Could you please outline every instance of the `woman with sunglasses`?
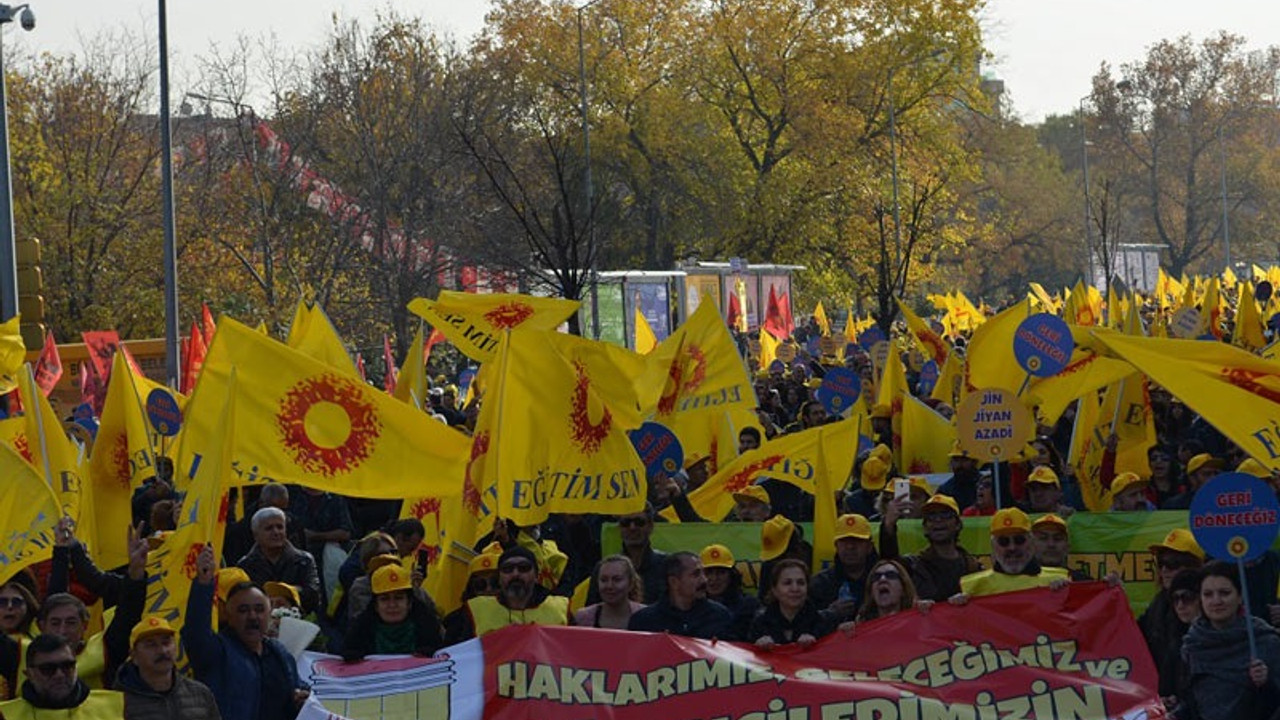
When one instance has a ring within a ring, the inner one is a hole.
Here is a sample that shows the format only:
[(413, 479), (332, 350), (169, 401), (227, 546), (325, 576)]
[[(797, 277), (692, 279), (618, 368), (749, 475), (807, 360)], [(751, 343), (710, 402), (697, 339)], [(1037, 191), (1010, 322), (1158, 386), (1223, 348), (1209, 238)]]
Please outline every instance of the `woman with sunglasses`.
[(642, 601), (642, 582), (630, 560), (625, 555), (617, 554), (605, 558), (598, 565), (595, 577), (602, 601), (580, 609), (574, 613), (573, 622), (577, 626), (626, 630), (633, 613), (645, 607)]
[[(1201, 580), (1199, 570), (1186, 569), (1178, 572), (1170, 583), (1169, 592), (1170, 603), (1176, 616), (1177, 621), (1174, 631), (1176, 639), (1176, 647), (1180, 648), (1182, 640), (1190, 626), (1201, 614), (1199, 589)], [(1182, 661), (1180, 652), (1174, 652), (1155, 659), (1158, 673), (1158, 691), (1167, 708), (1176, 708), (1179, 695), (1184, 694), (1190, 683), (1186, 663)]]
[(814, 602), (808, 597), (808, 568), (804, 562), (791, 558), (784, 558), (776, 563), (770, 575), (770, 585), (764, 599), (764, 610), (754, 617), (748, 636), (759, 648), (767, 650), (782, 644), (795, 643), (803, 648), (813, 644), (820, 638), (833, 632), (836, 627), (835, 617), (825, 610), (819, 610)]
[[(1195, 718), (1199, 720), (1268, 720), (1280, 705), (1280, 634), (1265, 621), (1244, 614), (1239, 574), (1234, 564), (1216, 561), (1204, 567), (1200, 575), (1201, 616), (1194, 621), (1182, 641), (1181, 652), (1190, 680), (1187, 690), (1174, 714), (1178, 718)], [(1256, 654), (1250, 646), (1247, 624), (1251, 624), (1256, 645)]]
[(1152, 657), (1158, 664), (1161, 658), (1178, 655), (1183, 631), (1179, 631), (1178, 622), (1170, 596), (1171, 583), (1180, 570), (1198, 570), (1203, 564), (1204, 553), (1189, 530), (1178, 528), (1169, 532), (1161, 543), (1148, 546), (1153, 558), (1152, 568), (1156, 585), (1156, 592), (1147, 608), (1138, 619), (1139, 627), (1143, 634)]
[(928, 600), (918, 600), (914, 584), (904, 566), (896, 560), (880, 560), (868, 575), (864, 602), (856, 618), (857, 622), (890, 616), (902, 611), (918, 607), (925, 611), (934, 604)]

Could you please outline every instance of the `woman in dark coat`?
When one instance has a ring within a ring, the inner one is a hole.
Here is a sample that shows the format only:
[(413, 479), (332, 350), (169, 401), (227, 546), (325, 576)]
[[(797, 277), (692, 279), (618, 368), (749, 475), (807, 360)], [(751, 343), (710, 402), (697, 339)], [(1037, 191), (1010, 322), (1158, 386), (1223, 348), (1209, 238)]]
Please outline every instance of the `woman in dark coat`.
[(341, 654), (346, 661), (355, 661), (374, 654), (404, 654), (431, 655), (444, 645), (439, 616), (433, 606), (415, 597), (412, 588), (411, 574), (401, 565), (387, 565), (376, 570), (371, 579), (374, 600), (356, 619), (346, 636)]
[(773, 570), (764, 608), (753, 620), (747, 639), (761, 649), (770, 649), (777, 645), (793, 643), (805, 648), (836, 629), (836, 619), (827, 610), (819, 610), (816, 605), (808, 596), (808, 569), (805, 563), (795, 559), (787, 558), (778, 561)]

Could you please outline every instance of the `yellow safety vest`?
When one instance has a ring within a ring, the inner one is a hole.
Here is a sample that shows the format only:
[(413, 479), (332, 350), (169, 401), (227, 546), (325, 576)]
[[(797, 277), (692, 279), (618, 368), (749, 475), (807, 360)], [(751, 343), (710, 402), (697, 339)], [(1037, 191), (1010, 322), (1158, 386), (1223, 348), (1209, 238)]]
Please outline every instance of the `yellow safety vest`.
[(37, 709), (24, 700), (18, 699), (0, 703), (0, 714), (7, 720), (120, 720), (124, 712), (123, 693), (105, 690), (92, 690), (88, 698), (78, 707), (66, 709)]
[(468, 600), (467, 606), (472, 618), (477, 637), (509, 625), (530, 624), (553, 625), (568, 625), (568, 615), (569, 599), (562, 596), (548, 596), (540, 605), (524, 610), (513, 610), (502, 605), (494, 596), (479, 596)]
[(1047, 586), (1055, 580), (1071, 580), (1068, 569), (1053, 567), (1042, 567), (1039, 575), (1013, 575), (990, 570), (981, 571), (963, 576), (960, 581), (961, 592), (972, 597), (977, 597)]
[[(105, 656), (104, 633), (96, 633), (87, 640), (83, 649), (76, 656), (77, 675), (90, 689), (99, 689), (104, 687), (103, 678), (105, 671)], [(25, 647), (20, 656), (18, 678), (25, 679), (26, 660)], [(14, 689), (14, 695), (18, 695), (18, 690)]]

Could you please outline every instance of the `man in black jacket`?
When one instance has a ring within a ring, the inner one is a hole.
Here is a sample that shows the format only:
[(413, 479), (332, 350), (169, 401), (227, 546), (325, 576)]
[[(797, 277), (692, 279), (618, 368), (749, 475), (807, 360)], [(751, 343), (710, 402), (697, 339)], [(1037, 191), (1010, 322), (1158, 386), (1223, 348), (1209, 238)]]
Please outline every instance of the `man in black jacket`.
[(706, 639), (738, 640), (733, 635), (733, 615), (720, 603), (707, 599), (707, 582), (705, 572), (699, 556), (691, 552), (681, 551), (665, 556), (663, 567), (667, 582), (667, 593), (661, 600), (633, 614), (628, 625), (629, 630), (661, 632)]
[(833, 564), (814, 576), (810, 585), (809, 593), (816, 607), (830, 611), (839, 623), (854, 619), (863, 602), (869, 570), (879, 561), (871, 536), (871, 526), (867, 518), (859, 514), (844, 514), (837, 519), (835, 527), (835, 556)]
[(297, 548), (287, 539), (285, 513), (277, 508), (267, 507), (259, 510), (253, 515), (251, 522), (255, 543), (251, 550), (235, 564), (248, 574), (252, 582), (260, 586), (271, 581), (286, 583), (300, 588), (303, 614), (318, 610), (320, 599), (320, 583), (316, 562), (311, 554)]
[(176, 631), (161, 616), (153, 615), (143, 619), (132, 628), (130, 635), (130, 661), (121, 666), (115, 688), (124, 693), (124, 720), (163, 720), (180, 717), (184, 720), (220, 720), (221, 716), (212, 693), (205, 685), (176, 672), (177, 643), (175, 639)]

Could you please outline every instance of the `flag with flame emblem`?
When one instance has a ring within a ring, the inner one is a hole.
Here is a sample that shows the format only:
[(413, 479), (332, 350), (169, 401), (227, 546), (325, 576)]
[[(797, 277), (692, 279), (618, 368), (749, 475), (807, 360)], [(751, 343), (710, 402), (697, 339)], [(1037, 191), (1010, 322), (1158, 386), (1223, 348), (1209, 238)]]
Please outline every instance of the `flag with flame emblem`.
[(202, 409), (226, 394), (233, 367), (238, 370), (236, 420), (238, 431), (233, 456), (233, 486), (269, 482), (294, 483), (352, 496), (395, 499), (442, 492), (462, 479), (469, 445), (467, 437), (349, 375), (272, 340), (235, 321), (223, 317), (205, 363), (200, 384), (191, 399), (177, 471), (180, 476), (203, 454), (212, 438), (218, 437), (219, 411)]
[(551, 512), (621, 514), (636, 512), (644, 505), (646, 490), (644, 466), (625, 432), (642, 424), (635, 387), (646, 365), (642, 357), (618, 347), (551, 331), (515, 330), (500, 336), (497, 366), (478, 421), (474, 440), (477, 445), (485, 438), (490, 444), (471, 467), (469, 480), (476, 488), (497, 487), (496, 513), (521, 525), (538, 524)]
[(476, 294), (443, 290), (435, 301), (418, 297), (409, 303), (408, 309), (428, 322), (468, 357), (481, 362), (493, 359), (496, 352), (501, 334), (505, 330), (554, 330), (581, 307), (580, 301), (515, 294)]
[(54, 541), (54, 530), (61, 515), (59, 501), (41, 475), (11, 447), (0, 442), (0, 476), (5, 479), (0, 485), (0, 527), (6, 529), (0, 542), (0, 584), (6, 582), (17, 572), (30, 565), (50, 558)]
[(30, 373), (23, 371), (18, 375), (18, 392), (24, 412), (23, 419), (24, 427), (20, 435), (13, 437), (14, 449), (25, 458), (29, 458), (38, 475), (45, 478), (57, 497), (63, 513), (77, 523), (77, 537), (96, 552), (98, 547), (95, 529), (91, 485), (82, 481), (84, 473), (77, 448), (71, 443), (50, 403), (34, 384)]
[[(851, 472), (858, 439), (858, 419), (852, 418), (767, 440), (760, 448), (744, 453), (725, 466), (687, 497), (699, 516), (713, 522), (721, 521), (733, 508), (735, 503), (732, 494), (752, 484), (760, 477), (768, 477), (790, 483), (810, 493), (816, 492), (818, 475), (824, 474), (823, 482), (834, 488), (843, 488)], [(679, 522), (669, 507), (660, 513), (670, 521)]]
[(926, 358), (935, 361), (940, 368), (945, 362), (951, 347), (935, 332), (900, 299), (896, 299), (910, 333)]
[[(153, 476), (159, 436), (152, 429), (143, 409), (150, 392), (165, 386), (134, 374), (123, 353), (117, 352), (114, 358), (98, 432), (89, 461), (89, 477), (94, 486), (94, 507), (101, 528), (117, 528), (129, 523), (132, 516), (131, 504), (133, 491), (147, 478)], [(117, 532), (104, 534), (97, 547), (95, 560), (105, 567), (115, 567), (128, 563), (128, 551), (124, 536)], [(174, 393), (180, 408), (185, 401), (183, 396)]]
[[(661, 394), (656, 398), (654, 411), (661, 422), (667, 424), (667, 417), (673, 414), (707, 409), (719, 412), (736, 405), (753, 408), (757, 405), (753, 385), (730, 334), (714, 303), (704, 301), (688, 320), (646, 356), (649, 363), (643, 388), (660, 388)], [(642, 401), (651, 399), (642, 395)]]
[(1264, 359), (1224, 343), (1172, 339), (1135, 337), (1111, 333), (1094, 336), (1112, 351), (1183, 402), (1242, 448), (1250, 456), (1273, 470), (1280, 470), (1280, 428), (1275, 420), (1280, 414), (1280, 363)]

